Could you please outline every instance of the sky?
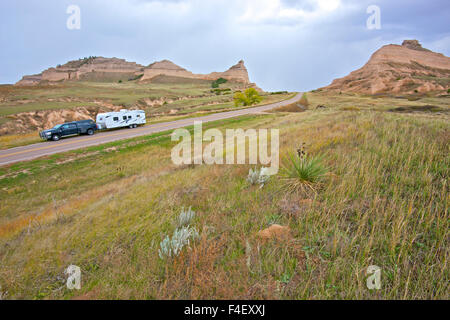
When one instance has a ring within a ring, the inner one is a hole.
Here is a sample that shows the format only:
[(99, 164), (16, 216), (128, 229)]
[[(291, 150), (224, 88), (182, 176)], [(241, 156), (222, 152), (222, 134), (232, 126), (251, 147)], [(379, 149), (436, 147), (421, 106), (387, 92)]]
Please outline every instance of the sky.
[[(50, 67), (88, 56), (118, 57), (144, 65), (148, 65), (155, 61), (167, 59), (195, 73), (209, 73), (213, 71), (224, 71), (243, 58), (249, 72), (250, 80), (266, 91), (306, 91), (328, 85), (333, 79), (344, 76), (365, 64), (376, 50), (387, 44), (401, 44), (404, 39), (418, 39), (425, 48), (450, 56), (450, 0), (369, 0), (142, 0), (16, 0), (0, 2), (0, 83), (15, 83), (24, 75), (37, 74)], [(374, 6), (379, 9), (379, 20), (374, 19), (374, 11), (367, 8)], [(79, 20), (69, 8), (75, 5), (79, 10)]]

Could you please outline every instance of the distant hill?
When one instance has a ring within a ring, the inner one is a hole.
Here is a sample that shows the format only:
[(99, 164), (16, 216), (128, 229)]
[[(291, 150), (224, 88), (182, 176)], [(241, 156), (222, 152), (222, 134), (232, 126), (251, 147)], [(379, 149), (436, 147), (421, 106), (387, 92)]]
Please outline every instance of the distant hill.
[(353, 92), (369, 94), (388, 93), (423, 93), (427, 92), (446, 93), (450, 87), (450, 58), (438, 53), (433, 52), (422, 47), (420, 43), (416, 40), (405, 40), (401, 46), (392, 44), (384, 46), (374, 53), (366, 64), (361, 68), (342, 78), (334, 80), (328, 87), (321, 88), (325, 90), (335, 90), (345, 92)]
[(166, 81), (172, 78), (175, 82), (179, 77), (180, 79), (205, 80), (211, 81), (222, 78), (255, 87), (257, 86), (249, 82), (248, 72), (245, 66), (244, 61), (240, 61), (225, 72), (214, 72), (207, 74), (195, 74), (179, 66), (168, 60), (155, 62), (146, 67), (132, 62), (116, 58), (91, 57), (73, 61), (56, 67), (50, 68), (37, 75), (24, 76), (16, 85), (22, 86), (65, 81), (96, 81), (115, 82), (120, 80), (125, 81), (132, 80), (150, 82), (154, 80), (160, 80), (160, 76), (166, 76)]

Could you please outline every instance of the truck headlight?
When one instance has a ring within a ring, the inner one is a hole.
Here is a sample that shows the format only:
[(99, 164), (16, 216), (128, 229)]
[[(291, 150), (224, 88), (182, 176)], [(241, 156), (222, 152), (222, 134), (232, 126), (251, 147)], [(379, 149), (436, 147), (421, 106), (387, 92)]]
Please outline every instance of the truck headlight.
[(52, 133), (48, 132), (44, 134), (48, 135), (46, 136), (50, 136), (51, 134)]

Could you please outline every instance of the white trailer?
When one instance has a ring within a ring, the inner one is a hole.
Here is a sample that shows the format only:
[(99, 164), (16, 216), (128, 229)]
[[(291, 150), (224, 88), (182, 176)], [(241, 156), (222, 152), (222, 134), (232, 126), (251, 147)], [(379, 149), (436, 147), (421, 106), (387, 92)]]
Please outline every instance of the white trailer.
[(129, 110), (123, 109), (118, 112), (114, 112), (102, 113), (97, 114), (96, 121), (98, 129), (109, 129), (125, 127), (135, 128), (139, 125), (146, 124), (146, 116), (144, 110)]

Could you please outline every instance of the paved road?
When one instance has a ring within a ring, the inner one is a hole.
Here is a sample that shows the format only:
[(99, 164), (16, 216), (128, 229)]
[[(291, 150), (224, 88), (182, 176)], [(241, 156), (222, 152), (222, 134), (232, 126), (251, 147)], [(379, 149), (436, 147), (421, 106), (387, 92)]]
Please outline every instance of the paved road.
[(30, 145), (3, 150), (0, 150), (0, 166), (33, 159), (49, 155), (68, 151), (86, 147), (98, 145), (119, 140), (136, 137), (193, 125), (195, 121), (209, 122), (214, 121), (267, 111), (277, 107), (285, 106), (300, 100), (301, 95), (300, 93), (291, 99), (267, 105), (232, 111), (217, 113), (205, 116), (167, 122), (144, 126), (133, 129), (126, 128), (113, 131), (99, 132), (92, 136), (79, 136), (70, 138), (62, 139), (56, 142), (52, 141), (38, 143)]

